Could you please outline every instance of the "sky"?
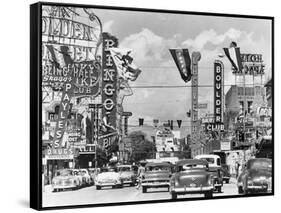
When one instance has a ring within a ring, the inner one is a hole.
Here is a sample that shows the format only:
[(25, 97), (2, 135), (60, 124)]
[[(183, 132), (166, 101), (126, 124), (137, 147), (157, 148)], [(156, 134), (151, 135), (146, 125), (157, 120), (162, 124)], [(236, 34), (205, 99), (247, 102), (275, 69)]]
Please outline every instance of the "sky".
[[(94, 12), (102, 21), (104, 32), (109, 32), (114, 35), (119, 39), (119, 47), (130, 48), (136, 65), (143, 71), (135, 82), (130, 82), (134, 94), (125, 98), (123, 105), (125, 111), (133, 112), (133, 116), (129, 118), (129, 125), (138, 125), (138, 118), (144, 118), (144, 125), (152, 125), (152, 119), (159, 119), (161, 123), (170, 120), (183, 120), (182, 128), (189, 127), (189, 120), (185, 114), (191, 107), (191, 88), (133, 88), (140, 86), (164, 86), (175, 85), (180, 86), (191, 85), (191, 82), (186, 83), (182, 80), (174, 62), (169, 52), (169, 48), (188, 48), (190, 53), (198, 50), (201, 54), (201, 59), (199, 62), (199, 85), (210, 85), (210, 87), (199, 88), (199, 103), (207, 103), (209, 107), (205, 110), (201, 110), (199, 114), (212, 113), (213, 109), (213, 64), (215, 59), (218, 59), (218, 55), (223, 53), (222, 47), (228, 47), (231, 41), (236, 41), (241, 50), (241, 53), (255, 53), (262, 54), (265, 66), (265, 72), (264, 81), (271, 77), (271, 21), (264, 19), (236, 18), (180, 14), (170, 14), (164, 13), (109, 10), (95, 9)], [(235, 78), (231, 71), (231, 67), (229, 62), (225, 56), (224, 58), (220, 58), (224, 64), (225, 70), (225, 85), (231, 85), (235, 83)], [(258, 77), (253, 80), (257, 84), (261, 84), (261, 78)], [(252, 83), (253, 79), (249, 76), (246, 83)], [(241, 79), (237, 77), (236, 81), (241, 83)], [(225, 86), (225, 92), (228, 90), (229, 86)]]

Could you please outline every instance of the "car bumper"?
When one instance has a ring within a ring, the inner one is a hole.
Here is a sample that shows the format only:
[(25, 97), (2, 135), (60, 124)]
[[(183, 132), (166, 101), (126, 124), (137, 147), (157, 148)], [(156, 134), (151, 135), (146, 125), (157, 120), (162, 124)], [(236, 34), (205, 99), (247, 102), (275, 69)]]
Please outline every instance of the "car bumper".
[(140, 185), (147, 187), (166, 187), (170, 186), (170, 184), (167, 180), (167, 182), (142, 182), (142, 184)]
[(269, 192), (270, 194), (271, 190), (272, 189), (269, 189), (267, 185), (258, 185), (260, 186), (254, 185), (248, 185), (247, 188), (248, 191), (253, 192)]
[(122, 180), (123, 184), (130, 184), (135, 182), (132, 180), (123, 180), (123, 182)]
[(211, 191), (213, 190), (213, 186), (204, 186), (200, 187), (181, 187), (171, 188), (171, 192), (178, 193), (186, 194), (189, 193), (202, 193), (206, 192)]
[(112, 183), (114, 182), (106, 183), (98, 182), (100, 183), (95, 183), (95, 185), (100, 186), (114, 186), (121, 185), (121, 182), (116, 182)]
[(68, 189), (75, 188), (78, 186), (76, 185), (72, 184), (74, 185), (53, 185), (52, 188), (55, 189)]

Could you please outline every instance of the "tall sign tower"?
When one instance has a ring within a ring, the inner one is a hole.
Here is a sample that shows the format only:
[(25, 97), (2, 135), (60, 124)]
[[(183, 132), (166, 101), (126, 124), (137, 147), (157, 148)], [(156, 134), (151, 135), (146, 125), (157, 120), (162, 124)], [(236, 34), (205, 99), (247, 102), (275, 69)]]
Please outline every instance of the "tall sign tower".
[(200, 52), (193, 52), (192, 55), (192, 73), (191, 86), (192, 84), (191, 91), (191, 136), (192, 146), (191, 148), (192, 152), (192, 156), (196, 154), (196, 150), (198, 150), (200, 146), (199, 135), (199, 131), (198, 126), (199, 128), (198, 117), (198, 62), (201, 58), (201, 56)]

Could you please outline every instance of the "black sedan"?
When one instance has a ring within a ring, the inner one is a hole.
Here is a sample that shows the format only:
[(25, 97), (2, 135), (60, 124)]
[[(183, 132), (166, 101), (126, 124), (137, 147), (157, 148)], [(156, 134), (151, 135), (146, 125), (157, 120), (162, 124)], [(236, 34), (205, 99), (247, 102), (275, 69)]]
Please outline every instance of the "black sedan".
[(238, 178), (237, 183), (238, 191), (240, 194), (261, 193), (270, 193), (272, 189), (272, 161), (271, 159), (263, 158), (258, 158), (254, 159), (250, 159), (245, 165), (241, 173)]

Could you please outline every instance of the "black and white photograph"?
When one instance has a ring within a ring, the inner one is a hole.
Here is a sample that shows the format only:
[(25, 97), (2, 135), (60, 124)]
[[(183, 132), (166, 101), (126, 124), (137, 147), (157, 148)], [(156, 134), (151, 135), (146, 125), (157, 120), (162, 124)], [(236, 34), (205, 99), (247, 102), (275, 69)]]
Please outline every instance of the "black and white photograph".
[(41, 208), (81, 206), (115, 205), (132, 203), (184, 201), (274, 195), (273, 159), (274, 155), (273, 124), (273, 17), (177, 11), (50, 3), (39, 3), (37, 7), (39, 37), (38, 68), (39, 83), (39, 139), (38, 143), (40, 158), (38, 169)]

